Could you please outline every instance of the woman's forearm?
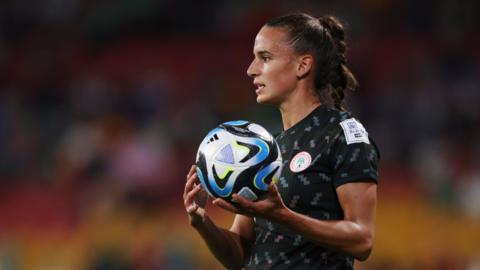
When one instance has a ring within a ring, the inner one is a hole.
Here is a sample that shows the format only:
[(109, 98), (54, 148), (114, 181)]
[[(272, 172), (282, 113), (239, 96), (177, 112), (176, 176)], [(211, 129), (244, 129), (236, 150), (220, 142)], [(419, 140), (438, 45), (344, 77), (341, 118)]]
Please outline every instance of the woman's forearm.
[(198, 224), (191, 224), (199, 233), (204, 240), (210, 250), (221, 264), (228, 269), (240, 269), (244, 266), (245, 256), (245, 247), (240, 235), (225, 229), (221, 228), (214, 224), (210, 218), (205, 214), (204, 221)]
[(335, 250), (341, 252), (349, 254), (360, 260), (366, 260), (370, 254), (373, 244), (373, 234), (368, 227), (356, 222), (347, 220), (327, 221), (315, 219), (292, 211), (286, 208), (276, 219), (281, 224), (302, 235), (312, 241), (318, 244)]

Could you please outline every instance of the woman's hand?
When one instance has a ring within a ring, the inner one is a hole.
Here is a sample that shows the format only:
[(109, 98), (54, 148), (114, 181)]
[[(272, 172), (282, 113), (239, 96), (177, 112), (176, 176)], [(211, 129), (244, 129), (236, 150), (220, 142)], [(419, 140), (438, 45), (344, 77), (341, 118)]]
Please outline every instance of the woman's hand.
[(253, 217), (258, 217), (265, 218), (271, 220), (276, 220), (280, 219), (282, 215), (286, 211), (288, 211), (288, 209), (283, 202), (281, 197), (275, 184), (271, 183), (266, 198), (258, 201), (251, 201), (237, 194), (232, 194), (232, 199), (236, 204), (236, 205), (228, 202), (222, 199), (218, 198), (213, 201), (214, 204), (222, 208), (231, 212), (248, 216)]
[(195, 226), (204, 222), (205, 214), (205, 207), (208, 201), (209, 196), (207, 192), (203, 188), (199, 181), (196, 171), (196, 167), (194, 164), (187, 175), (187, 179), (183, 195), (184, 202), (184, 206), (189, 216), (190, 225)]

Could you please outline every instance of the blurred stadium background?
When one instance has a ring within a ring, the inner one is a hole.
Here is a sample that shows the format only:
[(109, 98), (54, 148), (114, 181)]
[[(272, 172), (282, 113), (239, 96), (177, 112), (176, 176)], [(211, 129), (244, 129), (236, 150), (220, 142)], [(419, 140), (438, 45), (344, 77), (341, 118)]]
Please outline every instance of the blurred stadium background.
[[(358, 269), (479, 270), (480, 266), (480, 8), (480, 1), (433, 0), (296, 1), (42, 0), (2, 0), (0, 4), (0, 270), (33, 269), (94, 269), (221, 269), (188, 223), (182, 204), (182, 193), (186, 173), (193, 162), (197, 146), (208, 130), (224, 120), (245, 119), (260, 123), (273, 132), (280, 131), (279, 116), (275, 109), (256, 105), (252, 82), (245, 74), (251, 60), (253, 41), (256, 33), (266, 19), (288, 12), (303, 11), (318, 15), (333, 13), (349, 23), (350, 65), (362, 85), (351, 99), (350, 108), (363, 122), (382, 150), (380, 174), (377, 238), (372, 256), (367, 262), (357, 264)], [(211, 213), (220, 224), (228, 225), (233, 217), (210, 206)]]

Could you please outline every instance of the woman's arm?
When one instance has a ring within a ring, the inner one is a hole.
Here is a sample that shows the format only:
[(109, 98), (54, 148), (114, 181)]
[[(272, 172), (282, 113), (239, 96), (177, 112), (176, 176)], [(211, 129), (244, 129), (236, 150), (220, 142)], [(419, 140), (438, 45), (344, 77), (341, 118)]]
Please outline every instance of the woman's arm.
[(315, 219), (290, 210), (285, 206), (275, 185), (271, 185), (269, 193), (265, 200), (254, 202), (249, 201), (238, 195), (234, 195), (234, 199), (241, 205), (238, 208), (222, 200), (216, 199), (213, 203), (230, 211), (251, 216), (260, 216), (283, 225), (301, 234), (312, 241), (318, 244), (353, 256), (359, 260), (366, 260), (372, 249), (374, 238), (377, 196), (375, 183), (361, 182), (357, 183), (349, 183), (342, 185), (337, 188), (337, 193), (340, 204), (344, 212), (344, 220), (328, 221)]
[(376, 184), (372, 183), (350, 183), (337, 187), (337, 194), (342, 208), (344, 212), (344, 219), (337, 221), (324, 221), (312, 218), (292, 211), (286, 208), (283, 213), (274, 218), (279, 222), (283, 224), (319, 244), (333, 249), (353, 255), (357, 260), (366, 260), (371, 252), (374, 240), (376, 209)]
[(232, 227), (228, 230), (218, 227), (207, 217), (204, 223), (195, 227), (204, 240), (213, 255), (228, 269), (239, 269), (243, 268), (246, 256), (253, 242), (253, 222), (252, 218), (236, 214)]
[(189, 216), (191, 226), (197, 230), (214, 256), (228, 269), (239, 269), (243, 268), (246, 255), (253, 242), (254, 237), (253, 222), (252, 218), (236, 214), (232, 227), (228, 230), (218, 227), (208, 216), (205, 210), (205, 206), (207, 202), (208, 195), (198, 182), (198, 178), (195, 172), (195, 168), (193, 165), (192, 168), (187, 176), (187, 180), (183, 196), (185, 208)]

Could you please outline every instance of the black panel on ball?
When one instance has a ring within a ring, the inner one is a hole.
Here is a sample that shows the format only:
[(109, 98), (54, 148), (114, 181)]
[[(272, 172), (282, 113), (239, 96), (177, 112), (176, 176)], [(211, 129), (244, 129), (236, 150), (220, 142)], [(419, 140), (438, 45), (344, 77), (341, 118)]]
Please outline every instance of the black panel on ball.
[(238, 136), (245, 137), (259, 137), (258, 134), (257, 134), (253, 132), (248, 129), (247, 128), (250, 123), (245, 123), (247, 124), (236, 126), (234, 126), (226, 124), (221, 124), (220, 127), (223, 128), (230, 133)]
[(205, 156), (203, 152), (199, 152), (199, 157), (196, 163), (196, 165), (200, 170), (204, 178), (205, 182), (204, 188), (207, 189), (210, 194), (216, 195), (213, 191), (208, 181), (208, 176), (207, 165)]

